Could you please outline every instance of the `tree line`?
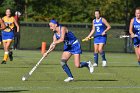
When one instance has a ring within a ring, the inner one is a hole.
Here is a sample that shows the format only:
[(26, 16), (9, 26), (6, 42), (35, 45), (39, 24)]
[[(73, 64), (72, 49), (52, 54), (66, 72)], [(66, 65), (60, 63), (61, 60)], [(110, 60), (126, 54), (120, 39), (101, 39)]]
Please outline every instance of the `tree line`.
[(133, 15), (134, 17), (134, 9), (140, 5), (140, 4), (139, 0), (0, 0), (0, 15), (1, 17), (5, 15), (5, 9), (7, 8), (11, 8), (14, 14), (15, 11), (20, 11), (22, 14), (21, 20), (23, 21), (34, 22), (47, 22), (51, 19), (54, 18), (59, 21), (61, 22), (84, 23), (82, 22), (87, 23), (91, 22), (94, 17), (94, 12), (97, 8), (98, 9), (101, 11), (102, 16), (106, 18), (109, 22), (114, 23), (125, 23), (125, 20), (129, 20)]

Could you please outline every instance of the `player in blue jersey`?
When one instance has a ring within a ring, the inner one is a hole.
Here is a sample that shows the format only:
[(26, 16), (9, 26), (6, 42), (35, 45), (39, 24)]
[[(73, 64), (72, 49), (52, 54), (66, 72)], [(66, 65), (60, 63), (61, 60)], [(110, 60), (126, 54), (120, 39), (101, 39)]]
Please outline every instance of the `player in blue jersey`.
[[(93, 71), (94, 70), (92, 65), (90, 61), (86, 62), (80, 62), (80, 54), (82, 53), (81, 46), (78, 40), (71, 31), (70, 31), (65, 27), (58, 24), (56, 20), (51, 20), (49, 24), (50, 28), (54, 33), (53, 38), (53, 42), (50, 46), (50, 50), (51, 49), (53, 50), (57, 44), (64, 42), (64, 48), (63, 53), (61, 59), (61, 64), (63, 69), (66, 73), (68, 76), (69, 77), (64, 80), (65, 82), (69, 82), (74, 80), (73, 76), (67, 64), (67, 62), (72, 55), (74, 55), (74, 62), (76, 67), (78, 68), (87, 67), (89, 70), (91, 74)], [(44, 57), (46, 54), (45, 52)]]
[(107, 30), (108, 32), (111, 27), (105, 18), (101, 17), (100, 15), (100, 11), (98, 10), (95, 11), (95, 17), (97, 18), (94, 19), (92, 25), (93, 23), (92, 29), (90, 33), (86, 38), (86, 39), (90, 38), (94, 33), (94, 62), (93, 66), (98, 66), (98, 54), (99, 52), (102, 57), (102, 64), (103, 68), (105, 66), (107, 66), (107, 61), (105, 57), (105, 53), (103, 49), (106, 43), (107, 39)]
[[(135, 17), (131, 19), (129, 30), (129, 32), (133, 41), (135, 50), (135, 53), (137, 57), (138, 63), (140, 66), (140, 7), (138, 7), (137, 9), (136, 7), (135, 13)], [(138, 37), (135, 37), (136, 36)]]

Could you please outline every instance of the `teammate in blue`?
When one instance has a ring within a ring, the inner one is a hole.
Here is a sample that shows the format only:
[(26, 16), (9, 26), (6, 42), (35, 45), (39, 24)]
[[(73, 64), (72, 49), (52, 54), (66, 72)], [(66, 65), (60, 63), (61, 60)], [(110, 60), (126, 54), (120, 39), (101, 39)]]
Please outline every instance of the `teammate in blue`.
[[(70, 31), (65, 27), (58, 24), (56, 20), (50, 20), (49, 27), (50, 25), (50, 29), (54, 32), (53, 38), (53, 42), (50, 46), (50, 50), (51, 49), (53, 50), (57, 44), (64, 42), (64, 49), (61, 59), (61, 64), (63, 69), (66, 73), (68, 76), (69, 77), (64, 80), (65, 82), (69, 82), (74, 80), (73, 76), (67, 64), (67, 62), (72, 55), (74, 55), (74, 62), (76, 67), (78, 68), (87, 67), (89, 69), (90, 73), (93, 73), (93, 69), (94, 70), (92, 65), (90, 61), (86, 62), (80, 62), (80, 54), (82, 53), (81, 46), (78, 40), (71, 31)], [(46, 54), (45, 52), (44, 57)]]
[[(140, 7), (138, 7), (137, 9), (136, 7), (135, 13), (135, 17), (131, 19), (129, 30), (129, 32), (133, 41), (135, 50), (135, 53), (137, 57), (138, 63), (140, 66)], [(139, 36), (137, 37), (134, 36)]]
[(92, 30), (90, 33), (85, 39), (86, 39), (90, 38), (94, 33), (94, 62), (93, 66), (98, 66), (98, 54), (99, 52), (102, 58), (102, 64), (103, 68), (105, 66), (107, 66), (107, 61), (105, 57), (105, 53), (103, 49), (106, 43), (107, 39), (107, 30), (108, 32), (111, 27), (105, 18), (101, 17), (100, 16), (100, 11), (98, 10), (95, 11), (95, 17), (97, 18), (94, 19), (92, 25), (93, 23)]

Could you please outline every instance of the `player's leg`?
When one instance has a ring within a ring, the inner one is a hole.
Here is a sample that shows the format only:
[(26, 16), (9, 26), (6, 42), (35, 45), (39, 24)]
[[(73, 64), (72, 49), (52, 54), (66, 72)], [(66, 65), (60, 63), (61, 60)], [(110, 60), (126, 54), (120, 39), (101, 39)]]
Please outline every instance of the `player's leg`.
[(61, 65), (63, 69), (66, 73), (68, 76), (69, 77), (64, 80), (65, 82), (69, 82), (74, 80), (73, 76), (67, 64), (67, 62), (71, 56), (71, 53), (69, 52), (63, 52), (61, 60)]
[(12, 49), (9, 49), (9, 57), (10, 61), (13, 61), (13, 53)]
[(132, 38), (132, 39), (134, 46), (136, 56), (137, 58), (139, 66), (140, 64), (140, 39), (138, 38)]
[(2, 37), (0, 33), (0, 46), (2, 43)]
[(12, 41), (10, 39), (9, 41), (3, 42), (4, 51), (4, 55), (3, 59), (2, 64), (6, 64), (7, 59), (8, 61), (9, 48), (11, 44)]
[(94, 62), (93, 66), (95, 67), (98, 66), (98, 49), (99, 45), (98, 44), (94, 44)]
[(80, 62), (80, 54), (74, 54), (74, 62), (76, 67), (78, 68), (87, 67), (89, 69), (90, 73), (93, 73), (93, 69), (94, 70), (92, 65), (90, 61), (86, 62)]
[(135, 53), (137, 57), (138, 63), (140, 66), (140, 47), (135, 47)]
[(102, 42), (100, 45), (99, 43), (99, 49), (98, 49), (100, 54), (102, 58), (102, 66), (107, 66), (106, 57), (105, 56), (105, 52), (103, 51), (104, 45)]

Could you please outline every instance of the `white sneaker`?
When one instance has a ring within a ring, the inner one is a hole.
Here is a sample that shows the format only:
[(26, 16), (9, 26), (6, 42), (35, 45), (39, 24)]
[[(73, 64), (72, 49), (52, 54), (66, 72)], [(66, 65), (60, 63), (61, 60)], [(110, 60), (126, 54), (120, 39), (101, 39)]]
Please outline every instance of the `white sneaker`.
[(74, 78), (70, 77), (67, 78), (63, 81), (66, 82), (70, 82), (74, 80)]
[(102, 61), (102, 66), (105, 67), (107, 66), (107, 61)]
[(88, 65), (90, 73), (93, 73), (94, 72), (94, 68), (91, 62), (91, 61), (86, 62), (88, 63)]
[(93, 67), (97, 67), (98, 65), (99, 64), (95, 63), (94, 62)]

